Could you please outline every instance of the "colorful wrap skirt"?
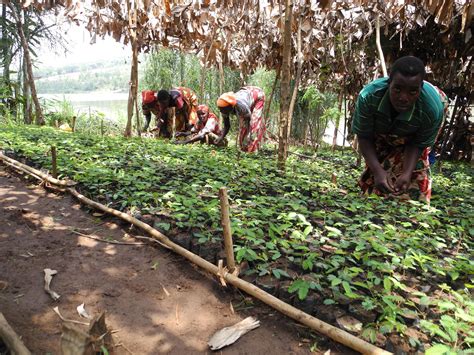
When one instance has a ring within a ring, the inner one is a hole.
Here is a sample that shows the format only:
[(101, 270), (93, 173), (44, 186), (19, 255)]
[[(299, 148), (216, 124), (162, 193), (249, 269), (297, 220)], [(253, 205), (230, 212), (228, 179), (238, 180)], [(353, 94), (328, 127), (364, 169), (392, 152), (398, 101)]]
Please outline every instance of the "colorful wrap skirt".
[[(198, 99), (196, 94), (191, 89), (184, 87), (178, 87), (176, 88), (181, 94), (182, 98), (186, 105), (180, 110), (176, 108), (176, 132), (183, 131), (189, 126), (195, 125), (198, 121), (197, 113)], [(186, 113), (188, 119), (186, 123), (184, 110)]]
[(247, 152), (254, 152), (258, 150), (264, 135), (266, 126), (263, 115), (265, 96), (264, 91), (256, 87), (245, 87), (245, 89), (250, 91), (253, 99), (253, 103), (250, 108), (251, 114), (250, 120), (246, 120), (242, 117), (239, 118), (240, 120), (239, 144), (242, 151)]
[[(376, 134), (374, 142), (376, 153), (380, 163), (388, 175), (390, 182), (394, 185), (397, 178), (402, 174), (404, 162), (404, 152), (408, 138), (388, 135)], [(429, 160), (428, 158), (430, 151), (429, 147), (423, 150), (412, 174), (410, 183), (406, 192), (395, 197), (406, 200), (410, 199), (423, 201), (429, 204), (431, 196), (431, 188), (432, 184)], [(374, 176), (370, 168), (366, 167), (359, 180), (358, 183), (364, 194), (369, 194), (374, 193), (380, 196), (388, 196), (377, 189), (374, 185)]]

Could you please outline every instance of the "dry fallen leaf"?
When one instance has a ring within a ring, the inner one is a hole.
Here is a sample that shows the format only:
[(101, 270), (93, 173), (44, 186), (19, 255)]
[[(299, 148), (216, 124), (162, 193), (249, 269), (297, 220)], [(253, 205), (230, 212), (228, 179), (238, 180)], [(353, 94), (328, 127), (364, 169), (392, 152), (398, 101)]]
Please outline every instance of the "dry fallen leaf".
[(248, 317), (240, 322), (232, 326), (223, 328), (215, 333), (208, 342), (208, 344), (212, 350), (217, 350), (234, 343), (236, 341), (242, 336), (251, 330), (259, 327), (260, 323), (256, 318)]
[(339, 326), (345, 330), (355, 333), (359, 333), (362, 331), (362, 327), (363, 325), (360, 321), (353, 317), (349, 316), (344, 316), (342, 317), (336, 319), (336, 320)]

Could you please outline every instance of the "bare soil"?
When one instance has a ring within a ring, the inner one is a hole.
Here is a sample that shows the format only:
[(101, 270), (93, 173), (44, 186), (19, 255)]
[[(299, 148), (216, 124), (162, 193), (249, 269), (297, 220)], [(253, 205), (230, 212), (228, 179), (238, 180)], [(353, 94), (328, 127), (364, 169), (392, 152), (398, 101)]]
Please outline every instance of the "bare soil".
[[(36, 182), (0, 166), (0, 311), (34, 354), (60, 354), (61, 319), (52, 311), (57, 305), (63, 316), (69, 319), (81, 320), (75, 309), (83, 302), (88, 313), (93, 316), (105, 310), (107, 327), (114, 331), (115, 354), (156, 354), (160, 353), (181, 354), (200, 354), (211, 353), (206, 342), (217, 330), (236, 323), (250, 315), (257, 316), (262, 326), (245, 335), (234, 344), (217, 352), (224, 354), (293, 354), (322, 353), (331, 348), (331, 353), (354, 353), (313, 333), (284, 316), (234, 289), (225, 289), (213, 278), (200, 272), (187, 261), (163, 248), (154, 244), (136, 245), (120, 245), (101, 242), (78, 235), (74, 231), (108, 240), (127, 242), (140, 242), (132, 236), (143, 234), (114, 219), (83, 209), (71, 196), (53, 193), (44, 189)], [(43, 288), (45, 267), (59, 271), (51, 283), (51, 288), (62, 296), (54, 302)]]

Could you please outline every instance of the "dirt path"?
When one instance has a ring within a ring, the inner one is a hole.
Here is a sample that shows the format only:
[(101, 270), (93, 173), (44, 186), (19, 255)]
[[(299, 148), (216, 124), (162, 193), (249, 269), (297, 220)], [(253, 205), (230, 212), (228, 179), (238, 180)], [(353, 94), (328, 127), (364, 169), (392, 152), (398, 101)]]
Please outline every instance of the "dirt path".
[[(27, 181), (0, 165), (0, 309), (11, 325), (22, 337), (27, 347), (37, 354), (51, 353), (58, 354), (60, 346), (61, 322), (51, 308), (57, 305), (64, 317), (79, 320), (75, 307), (84, 302), (88, 314), (95, 315), (106, 310), (108, 327), (117, 331), (114, 335), (115, 343), (126, 345), (115, 349), (118, 354), (128, 354), (126, 347), (136, 354), (153, 354), (162, 353), (183, 354), (208, 353), (207, 340), (217, 329), (234, 324), (249, 315), (256, 315), (262, 326), (246, 335), (233, 345), (222, 350), (222, 354), (266, 354), (269, 350), (274, 354), (307, 354), (315, 342), (320, 353), (330, 347), (338, 353), (347, 353), (345, 349), (316, 336), (287, 318), (248, 297), (221, 288), (215, 280), (202, 274), (186, 261), (165, 249), (148, 245), (118, 245), (99, 242), (76, 234), (72, 230), (121, 241), (136, 242), (128, 228), (107, 217), (86, 213), (72, 197), (47, 192), (35, 182)], [(43, 289), (44, 268), (59, 270), (50, 286), (62, 296), (58, 302), (53, 302)], [(237, 311), (233, 314), (230, 307), (230, 302)]]

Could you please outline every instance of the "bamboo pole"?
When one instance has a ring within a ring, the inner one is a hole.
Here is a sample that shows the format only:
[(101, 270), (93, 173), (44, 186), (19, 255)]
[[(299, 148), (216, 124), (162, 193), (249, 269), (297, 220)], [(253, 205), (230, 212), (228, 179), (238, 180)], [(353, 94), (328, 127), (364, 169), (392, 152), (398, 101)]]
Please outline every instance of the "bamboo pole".
[(37, 176), (55, 185), (63, 187), (73, 186), (77, 183), (72, 181), (59, 180), (48, 175), (42, 172), (27, 165), (21, 163), (4, 155), (4, 154), (0, 153), (0, 158), (9, 165), (13, 167), (22, 169), (26, 172)]
[(0, 339), (5, 343), (12, 354), (25, 355), (30, 355), (30, 352), (23, 343), (20, 338), (8, 323), (2, 313), (0, 311)]
[[(120, 218), (149, 233), (152, 237), (172, 250), (206, 271), (224, 279), (228, 283), (240, 289), (284, 314), (310, 328), (344, 345), (364, 354), (387, 355), (391, 353), (375, 346), (343, 330), (322, 321), (284, 302), (254, 285), (237, 277), (229, 272), (222, 274), (217, 266), (198, 256), (184, 248), (174, 243), (166, 236), (157, 230), (145, 223), (123, 212), (113, 209), (89, 199), (78, 192), (73, 187), (68, 187), (66, 190), (83, 203), (93, 207), (104, 212)], [(58, 180), (46, 175), (46, 180), (52, 183)], [(16, 161), (17, 167), (26, 167), (21, 163)], [(0, 155), (0, 159), (4, 159), (4, 155)]]
[(51, 174), (53, 178), (57, 179), (57, 159), (56, 148), (55, 146), (51, 146), (51, 152), (52, 166), (52, 170)]
[(235, 268), (235, 264), (233, 246), (231, 227), (230, 223), (229, 210), (229, 203), (228, 198), (227, 191), (226, 187), (221, 187), (219, 191), (219, 195), (221, 207), (221, 222), (223, 229), (224, 238), (224, 242), (227, 264), (228, 268), (230, 272), (234, 272)]

